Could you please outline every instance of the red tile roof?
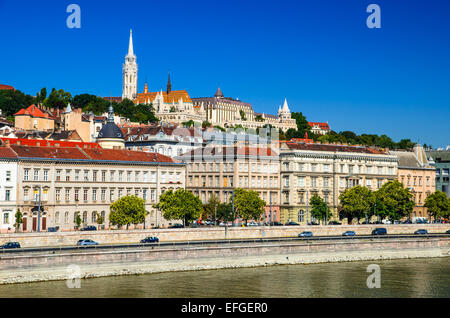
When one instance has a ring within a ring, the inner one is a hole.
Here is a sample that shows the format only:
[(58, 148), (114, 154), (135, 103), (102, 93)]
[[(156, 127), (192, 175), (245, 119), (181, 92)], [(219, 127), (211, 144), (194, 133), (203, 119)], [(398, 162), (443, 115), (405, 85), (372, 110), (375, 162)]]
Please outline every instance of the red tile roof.
[(270, 148), (260, 147), (238, 146), (213, 146), (207, 147), (197, 148), (180, 156), (182, 158), (186, 157), (199, 156), (221, 156), (219, 155), (228, 156), (257, 156), (265, 156), (276, 157), (279, 155)]
[[(180, 99), (183, 99), (183, 102), (188, 103), (192, 103), (192, 101), (186, 90), (178, 90), (176, 91), (170, 91), (168, 95), (166, 91), (162, 91), (163, 99), (164, 103), (178, 103)], [(135, 103), (146, 103), (149, 99), (152, 103), (155, 99), (157, 94), (162, 92), (151, 92), (145, 93), (139, 93), (135, 101)]]
[(15, 91), (14, 87), (9, 85), (0, 84), (0, 90), (11, 90)]
[(42, 159), (56, 159), (92, 161), (136, 162), (149, 163), (180, 163), (171, 158), (157, 153), (152, 153), (136, 151), (113, 149), (92, 148), (88, 149), (82, 149), (78, 147), (42, 147), (26, 146), (13, 144), (13, 145), (0, 147), (0, 158), (24, 158), (33, 159), (37, 158)]
[(14, 116), (25, 115), (33, 117), (37, 117), (51, 119), (55, 119), (47, 112), (45, 112), (43, 111), (33, 104), (34, 105), (29, 106), (28, 108), (19, 110), (18, 112), (14, 114)]
[(36, 139), (18, 138), (14, 138), (0, 137), (1, 141), (4, 145), (7, 140), (12, 146), (13, 144), (27, 146), (56, 147), (60, 147), (64, 148), (66, 147), (73, 148), (78, 147), (83, 148), (101, 148), (99, 144), (92, 142), (79, 142), (71, 141), (49, 140)]

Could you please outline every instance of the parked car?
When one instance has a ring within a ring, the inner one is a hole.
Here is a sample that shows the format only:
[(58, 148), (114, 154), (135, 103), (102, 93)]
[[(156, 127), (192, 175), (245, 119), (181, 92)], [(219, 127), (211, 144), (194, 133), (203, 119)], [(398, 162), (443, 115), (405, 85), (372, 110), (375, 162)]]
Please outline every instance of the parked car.
[(425, 229), (419, 229), (415, 231), (414, 234), (423, 235), (428, 234), (427, 230)]
[(181, 224), (176, 223), (176, 224), (171, 225), (167, 228), (184, 228), (184, 226), (185, 225)]
[(279, 222), (275, 222), (277, 221), (269, 223), (267, 224), (270, 226), (283, 226), (283, 224)]
[(372, 235), (386, 235), (387, 233), (387, 232), (386, 228), (376, 228), (372, 231)]
[(159, 242), (159, 238), (157, 237), (147, 237), (143, 239), (139, 242), (144, 243), (152, 243)]
[(207, 220), (203, 221), (204, 226), (205, 225), (212, 226), (214, 225), (214, 221), (208, 220)]
[(387, 219), (383, 219), (385, 220), (382, 220), (382, 224), (391, 224), (393, 223), (389, 220)]
[(450, 229), (446, 231), (445, 234), (450, 234)]
[(406, 220), (401, 223), (403, 224), (412, 224), (412, 221), (410, 220)]
[(17, 242), (8, 242), (0, 246), (0, 249), (6, 249), (21, 248), (20, 244)]
[(337, 221), (331, 221), (327, 224), (330, 225), (340, 225), (343, 224)]
[(78, 247), (79, 246), (91, 246), (98, 245), (99, 243), (94, 241), (90, 239), (82, 239), (77, 242)]
[(312, 222), (308, 223), (308, 225), (318, 225), (320, 224), (315, 222)]
[(81, 231), (95, 231), (97, 230), (96, 226), (91, 226), (93, 225), (89, 226), (88, 226), (81, 228)]
[(290, 221), (290, 222), (285, 223), (286, 226), (291, 226), (300, 225), (298, 223)]
[(59, 229), (59, 227), (48, 227), (47, 230), (47, 232), (57, 232)]
[(259, 224), (258, 223), (254, 221), (251, 221), (247, 223), (246, 226), (259, 226)]
[(357, 234), (353, 231), (347, 231), (343, 233), (342, 232), (342, 236), (354, 236)]
[(219, 225), (220, 226), (224, 227), (229, 226), (230, 226), (228, 222), (220, 222)]
[(313, 235), (314, 234), (310, 231), (305, 231), (303, 232), (299, 234), (298, 233), (298, 237), (312, 237)]

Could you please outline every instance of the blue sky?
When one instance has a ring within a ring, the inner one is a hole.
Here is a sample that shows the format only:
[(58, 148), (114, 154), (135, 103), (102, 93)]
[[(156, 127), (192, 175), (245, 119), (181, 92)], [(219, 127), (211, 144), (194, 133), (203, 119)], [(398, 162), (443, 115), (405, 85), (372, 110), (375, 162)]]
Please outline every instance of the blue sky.
[[(0, 0), (0, 34), (3, 42), (0, 51), (0, 82), (34, 95), (41, 87), (66, 89), (73, 94), (88, 93), (104, 96), (120, 96), (122, 64), (128, 48), (129, 29), (133, 28), (134, 48), (139, 67), (138, 84), (140, 93), (147, 79), (151, 91), (165, 88), (168, 70), (172, 71), (172, 89), (187, 89), (191, 97), (212, 96), (219, 85), (225, 94), (251, 103), (257, 112), (275, 113), (286, 96), (292, 111), (301, 111), (312, 121), (328, 121), (333, 131), (350, 130), (360, 133), (387, 134), (395, 140), (406, 138), (436, 146), (450, 145), (450, 20), (448, 16), (450, 2), (445, 0), (418, 1), (306, 0), (286, 1), (247, 0), (121, 1), (82, 0), (60, 1), (43, 0), (37, 1)], [(66, 8), (71, 2), (81, 6), (81, 29), (68, 29)], [(373, 2), (381, 7), (381, 29), (368, 29), (366, 7)]]

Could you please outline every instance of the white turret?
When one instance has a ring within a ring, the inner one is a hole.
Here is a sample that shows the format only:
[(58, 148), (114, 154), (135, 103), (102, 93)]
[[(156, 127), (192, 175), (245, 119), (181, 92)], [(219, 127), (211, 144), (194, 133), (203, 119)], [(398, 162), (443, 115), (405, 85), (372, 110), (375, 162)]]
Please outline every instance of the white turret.
[(127, 98), (133, 101), (137, 96), (137, 77), (138, 67), (136, 61), (136, 56), (134, 55), (132, 35), (132, 30), (130, 30), (129, 46), (128, 53), (125, 58), (125, 62), (123, 65), (123, 90), (122, 97), (123, 99)]

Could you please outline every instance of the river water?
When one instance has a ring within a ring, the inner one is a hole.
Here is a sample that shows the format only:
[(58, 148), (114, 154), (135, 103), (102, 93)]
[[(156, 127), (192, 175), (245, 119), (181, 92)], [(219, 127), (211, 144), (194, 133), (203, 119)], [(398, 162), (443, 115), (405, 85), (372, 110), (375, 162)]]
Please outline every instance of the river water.
[[(450, 297), (450, 257), (442, 258), (396, 260), (384, 261), (354, 262), (301, 265), (288, 265), (264, 267), (164, 273), (85, 279), (81, 280), (81, 289), (69, 289), (64, 281), (33, 283), (0, 286), (0, 297), (108, 297), (227, 297), (384, 297)], [(368, 289), (366, 281), (370, 273), (366, 271), (369, 264), (379, 264), (381, 271), (381, 288)]]

